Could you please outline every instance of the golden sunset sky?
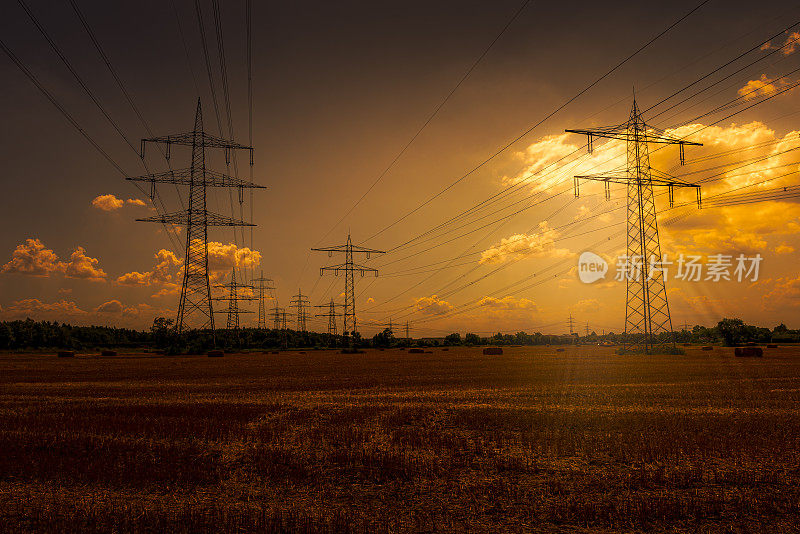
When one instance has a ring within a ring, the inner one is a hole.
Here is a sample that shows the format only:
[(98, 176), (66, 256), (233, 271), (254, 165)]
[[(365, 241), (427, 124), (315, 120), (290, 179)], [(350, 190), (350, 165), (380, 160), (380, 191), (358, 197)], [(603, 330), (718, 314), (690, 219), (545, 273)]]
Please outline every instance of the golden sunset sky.
[[(625, 123), (634, 95), (649, 124), (704, 146), (686, 148), (686, 165), (680, 166), (677, 148), (651, 146), (651, 167), (702, 186), (703, 208), (698, 210), (693, 190), (675, 191), (675, 207), (669, 208), (666, 191), (656, 191), (662, 252), (670, 262), (682, 255), (762, 255), (758, 281), (678, 281), (670, 271), (667, 283), (674, 328), (686, 323), (711, 326), (724, 317), (739, 317), (752, 324), (800, 328), (800, 203), (791, 194), (800, 182), (800, 5), (789, 1), (763, 3), (711, 0), (585, 92), (581, 91), (697, 6), (700, 0), (663, 3), (531, 2), (518, 15), (420, 133), (422, 126), (523, 4), (516, 1), (370, 3), (366, 2), (253, 3), (253, 110), (254, 180), (268, 189), (246, 194), (242, 214), (257, 224), (253, 232), (211, 229), (210, 266), (215, 284), (224, 282), (234, 264), (245, 279), (261, 272), (276, 281), (278, 306), (286, 306), (299, 289), (317, 306), (341, 297), (345, 277), (319, 276), (319, 267), (342, 262), (310, 248), (352, 242), (388, 252), (356, 260), (380, 270), (380, 277), (357, 277), (357, 307), (361, 333), (371, 335), (388, 322), (411, 325), (412, 335), (443, 335), (452, 331), (565, 333), (570, 313), (579, 332), (623, 330), (626, 284), (614, 280), (615, 258), (625, 252), (625, 188), (616, 185), (607, 201), (599, 184), (583, 183), (576, 199), (572, 176), (613, 170), (625, 165), (625, 145), (597, 140), (590, 155), (584, 137), (563, 130)], [(30, 318), (147, 328), (156, 316), (174, 317), (179, 290), (183, 231), (171, 235), (158, 225), (134, 221), (157, 213), (146, 194), (122, 178), (147, 173), (144, 164), (87, 96), (21, 7), (7, 2), (0, 20), (3, 41), (124, 173), (110, 165), (5, 55), (0, 62), (4, 191), (0, 243), (0, 319)], [(191, 131), (197, 97), (202, 100), (206, 131), (220, 136), (193, 1), (122, 3), (76, 1), (154, 135)], [(148, 133), (127, 102), (69, 3), (30, 1), (28, 7), (136, 148)], [(235, 138), (248, 144), (245, 2), (222, 2), (222, 23)], [(612, 263), (606, 280), (586, 285), (577, 278), (578, 255), (592, 250)], [(226, 137), (218, 50), (210, 3), (201, 2), (214, 82)], [(241, 213), (235, 192), (214, 191), (209, 208), (228, 215)], [(171, 185), (158, 189), (170, 212), (185, 202)], [(158, 151), (149, 147), (145, 163), (152, 172), (168, 170)], [(176, 168), (189, 166), (189, 151), (173, 146), (171, 164)], [(220, 153), (210, 156), (209, 167), (225, 172), (225, 161)], [(239, 157), (239, 176), (249, 179), (246, 157)], [(326, 319), (314, 319), (312, 328), (324, 332)], [(579, 97), (531, 129), (579, 93)]]

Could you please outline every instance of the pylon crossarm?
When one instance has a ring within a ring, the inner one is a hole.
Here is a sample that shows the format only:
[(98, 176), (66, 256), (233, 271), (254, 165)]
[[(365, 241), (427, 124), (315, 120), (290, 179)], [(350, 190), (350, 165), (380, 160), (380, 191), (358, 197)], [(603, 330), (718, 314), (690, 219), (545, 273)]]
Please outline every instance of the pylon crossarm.
[(348, 246), (344, 245), (340, 245), (342, 246), (323, 247), (313, 248), (309, 249), (312, 251), (335, 252), (346, 252), (347, 248), (346, 247)]
[(210, 187), (234, 187), (248, 189), (266, 189), (266, 186), (259, 185), (239, 178), (230, 176), (222, 173), (208, 170), (205, 171), (205, 178), (196, 177), (192, 178), (190, 168), (186, 168), (140, 176), (128, 177), (125, 180), (140, 182), (185, 185), (190, 185)]
[[(577, 175), (576, 179), (595, 181), (618, 184), (627, 184), (636, 180), (626, 176), (598, 175)], [(689, 183), (673, 178), (673, 179), (652, 177), (648, 181), (654, 186), (686, 187), (693, 188), (699, 188), (700, 184)]]
[(191, 146), (194, 143), (201, 143), (207, 148), (224, 148), (229, 149), (252, 150), (252, 147), (230, 140), (208, 134), (204, 132), (187, 132), (183, 133), (175, 134), (142, 139), (143, 142), (159, 143)]
[(315, 248), (311, 248), (312, 251), (335, 252), (347, 252), (349, 247), (351, 252), (355, 253), (378, 254), (384, 254), (387, 252), (374, 249), (371, 249), (354, 245), (342, 245), (338, 246), (324, 247)]
[(321, 276), (325, 271), (330, 271), (337, 272), (343, 270), (347, 267), (347, 264), (340, 264), (339, 265), (320, 267), (320, 272)]
[[(192, 213), (192, 218), (191, 223), (194, 224), (199, 221), (208, 226), (243, 226), (247, 227), (256, 225), (251, 223), (214, 213), (206, 211), (198, 213), (196, 212)], [(155, 222), (164, 224), (183, 225), (188, 225), (190, 221), (189, 211), (181, 211), (181, 212), (135, 219), (136, 221), (145, 222)]]
[(362, 265), (353, 263), (351, 268), (355, 271), (368, 272), (372, 272), (377, 273), (377, 269)]
[(621, 125), (616, 127), (608, 128), (584, 129), (579, 130), (575, 129), (568, 129), (564, 132), (586, 135), (595, 138), (602, 138), (626, 141), (631, 141), (635, 139), (641, 142), (660, 144), (677, 144), (687, 146), (703, 146), (701, 143), (689, 141), (676, 137), (661, 133), (657, 129), (647, 126), (645, 131), (632, 132), (627, 125)]
[[(254, 291), (257, 289), (255, 286), (244, 284), (235, 284), (235, 288), (237, 289), (241, 289)], [(231, 287), (231, 282), (224, 284), (214, 284), (213, 287), (230, 289)]]

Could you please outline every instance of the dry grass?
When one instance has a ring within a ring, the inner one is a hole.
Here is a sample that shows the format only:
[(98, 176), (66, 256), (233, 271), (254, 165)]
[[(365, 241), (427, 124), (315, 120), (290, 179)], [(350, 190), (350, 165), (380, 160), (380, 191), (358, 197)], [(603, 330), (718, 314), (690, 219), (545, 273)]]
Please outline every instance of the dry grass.
[(506, 348), (504, 356), (483, 356), (480, 349), (453, 349), (418, 355), (391, 350), (354, 355), (325, 352), (235, 355), (219, 359), (122, 354), (116, 357), (59, 359), (53, 355), (5, 355), (0, 357), (0, 528), (9, 531), (131, 531), (148, 532), (247, 531), (328, 532), (465, 531), (783, 531), (795, 529), (800, 513), (800, 349), (769, 349), (760, 360), (735, 358), (728, 349), (707, 353), (691, 347), (685, 356), (619, 356), (604, 348), (572, 348), (557, 354), (551, 348)]

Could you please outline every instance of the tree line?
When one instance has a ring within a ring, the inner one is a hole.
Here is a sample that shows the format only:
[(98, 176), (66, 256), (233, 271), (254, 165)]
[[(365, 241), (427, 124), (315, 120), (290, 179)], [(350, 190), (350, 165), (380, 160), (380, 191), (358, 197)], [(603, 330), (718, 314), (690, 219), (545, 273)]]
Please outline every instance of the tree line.
[[(173, 320), (160, 317), (155, 319), (149, 331), (103, 326), (75, 326), (55, 321), (35, 321), (31, 319), (0, 322), (0, 349), (13, 350), (57, 348), (79, 350), (97, 348), (151, 347), (169, 353), (201, 353), (212, 348), (227, 350), (245, 349), (268, 350), (339, 347), (362, 348), (502, 345), (559, 345), (581, 343), (602, 344), (619, 344), (631, 341), (632, 336), (610, 332), (599, 335), (594, 332), (584, 336), (554, 335), (520, 332), (509, 334), (498, 333), (491, 336), (480, 336), (474, 333), (452, 333), (444, 337), (409, 339), (397, 336), (388, 328), (369, 338), (364, 338), (357, 332), (352, 336), (333, 336), (323, 333), (284, 330), (244, 328), (237, 330), (218, 330), (213, 334), (207, 330), (191, 330), (179, 336), (174, 335)], [(794, 343), (800, 341), (800, 330), (790, 330), (783, 323), (771, 329), (745, 324), (741, 319), (722, 319), (714, 328), (697, 325), (690, 329), (661, 334), (665, 341), (674, 341), (678, 343), (719, 343), (731, 346), (750, 342), (763, 343)]]

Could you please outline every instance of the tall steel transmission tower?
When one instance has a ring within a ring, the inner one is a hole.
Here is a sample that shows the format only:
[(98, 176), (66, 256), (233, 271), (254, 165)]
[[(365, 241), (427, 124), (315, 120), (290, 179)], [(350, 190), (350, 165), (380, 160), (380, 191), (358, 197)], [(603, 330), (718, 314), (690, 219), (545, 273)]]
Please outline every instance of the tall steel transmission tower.
[(365, 254), (366, 259), (369, 259), (371, 254), (382, 254), (386, 252), (358, 246), (352, 244), (350, 233), (348, 235), (346, 244), (335, 246), (310, 249), (314, 251), (327, 251), (330, 258), (334, 253), (345, 253), (345, 263), (320, 268), (320, 277), (327, 271), (332, 271), (337, 276), (342, 269), (345, 273), (345, 296), (343, 320), (343, 335), (349, 336), (355, 333), (357, 328), (356, 323), (355, 296), (354, 285), (355, 285), (354, 272), (359, 271), (362, 277), (368, 272), (378, 275), (377, 269), (354, 263), (353, 254)]
[[(238, 330), (240, 327), (240, 321), (239, 314), (244, 313), (254, 313), (249, 310), (243, 310), (239, 308), (239, 301), (250, 301), (255, 300), (255, 297), (242, 294), (239, 289), (249, 290), (252, 292), (254, 286), (237, 284), (236, 277), (235, 266), (231, 271), (231, 276), (228, 284), (218, 284), (214, 287), (223, 288), (227, 290), (227, 295), (215, 298), (212, 300), (227, 301), (228, 303), (226, 328), (229, 330)], [(222, 312), (226, 310), (216, 310)]]
[(275, 306), (272, 310), (272, 316), (274, 323), (273, 330), (286, 330), (287, 326), (287, 313), (285, 309), (280, 307)]
[(298, 288), (298, 294), (293, 296), (290, 303), (296, 310), (297, 332), (307, 332), (308, 309), (310, 306), (310, 302), (307, 296), (303, 295), (301, 290)]
[(287, 313), (285, 308), (277, 307), (277, 300), (276, 305), (272, 310), (272, 316), (274, 320), (274, 330), (280, 332), (281, 343), (285, 349), (288, 345), (287, 320)]
[(272, 285), (273, 279), (265, 278), (262, 270), (260, 277), (252, 279), (252, 282), (258, 283), (255, 287), (256, 297), (258, 300), (258, 313), (257, 328), (262, 330), (266, 328), (266, 311), (265, 302), (266, 298), (275, 299), (274, 293), (275, 287)]
[(342, 315), (336, 311), (337, 306), (342, 306), (341, 304), (337, 304), (332, 297), (329, 304), (315, 306), (315, 308), (327, 308), (328, 312), (326, 313), (316, 314), (315, 317), (323, 317), (328, 319), (328, 335), (334, 338), (337, 334), (336, 318)]
[(203, 131), (202, 108), (198, 98), (196, 111), (194, 129), (187, 133), (142, 139), (142, 159), (147, 142), (165, 144), (165, 155), (169, 161), (171, 144), (191, 146), (191, 167), (126, 179), (134, 181), (151, 183), (151, 195), (155, 195), (156, 184), (172, 184), (188, 186), (188, 207), (184, 210), (164, 215), (137, 219), (141, 221), (186, 226), (186, 239), (183, 278), (176, 322), (176, 332), (180, 333), (189, 327), (214, 329), (214, 315), (208, 269), (208, 226), (254, 226), (254, 224), (207, 211), (207, 191), (208, 187), (247, 189), (264, 188), (260, 185), (206, 169), (206, 148), (220, 148), (224, 150), (227, 160), (232, 150), (248, 150), (250, 154), (250, 164), (253, 165), (253, 148), (233, 141), (213, 136)]
[(624, 184), (627, 188), (627, 259), (634, 268), (633, 276), (627, 276), (627, 289), (625, 330), (627, 341), (625, 348), (648, 353), (665, 340), (659, 338), (659, 334), (672, 332), (672, 325), (667, 298), (657, 223), (657, 211), (654, 199), (653, 186), (668, 187), (669, 203), (673, 205), (673, 188), (696, 188), (698, 207), (700, 203), (700, 185), (680, 180), (650, 167), (649, 144), (678, 145), (681, 165), (685, 163), (684, 149), (686, 145), (703, 146), (699, 143), (686, 141), (666, 134), (662, 131), (645, 123), (635, 99), (628, 121), (620, 125), (581, 130), (565, 130), (569, 132), (588, 135), (588, 149), (592, 151), (594, 137), (626, 141), (627, 160), (626, 169), (621, 172), (613, 171), (596, 175), (575, 177), (575, 194), (579, 197), (579, 183), (581, 179), (604, 182), (606, 198), (610, 198), (610, 184)]

